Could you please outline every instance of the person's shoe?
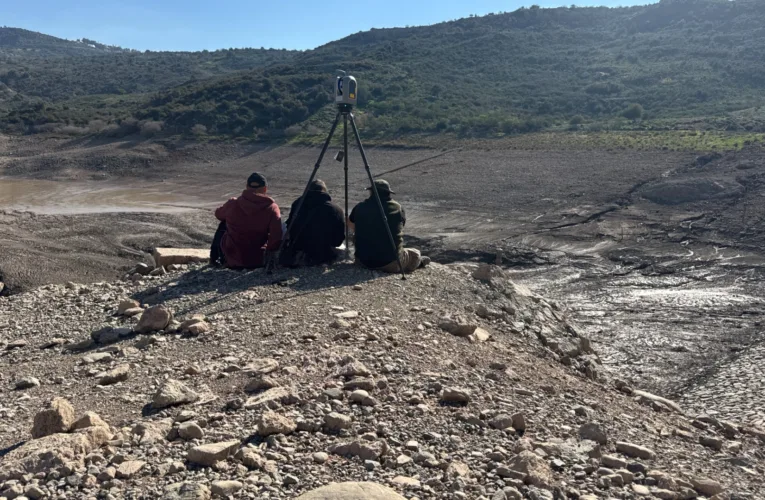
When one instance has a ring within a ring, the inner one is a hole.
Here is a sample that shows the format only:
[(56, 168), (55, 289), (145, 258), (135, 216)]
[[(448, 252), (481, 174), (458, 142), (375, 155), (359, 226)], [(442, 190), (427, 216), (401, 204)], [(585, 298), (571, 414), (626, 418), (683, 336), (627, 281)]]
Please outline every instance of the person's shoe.
[(421, 257), (421, 261), (419, 267), (419, 268), (423, 268), (428, 266), (431, 262), (431, 258), (427, 256), (423, 256)]

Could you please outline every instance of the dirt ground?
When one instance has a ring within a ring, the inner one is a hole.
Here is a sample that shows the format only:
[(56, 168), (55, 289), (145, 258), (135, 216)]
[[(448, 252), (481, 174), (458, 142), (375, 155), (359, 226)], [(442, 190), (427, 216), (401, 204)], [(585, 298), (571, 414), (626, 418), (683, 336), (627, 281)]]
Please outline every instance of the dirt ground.
[[(498, 255), (515, 278), (567, 305), (585, 332), (593, 339), (605, 365), (629, 381), (667, 395), (681, 396), (687, 406), (704, 407), (713, 400), (723, 416), (765, 423), (765, 389), (760, 368), (762, 335), (765, 216), (765, 154), (760, 145), (736, 153), (708, 154), (655, 151), (600, 151), (373, 149), (367, 151), (374, 174), (389, 180), (408, 213), (409, 243), (420, 246), (441, 263), (468, 260), (496, 261)], [(46, 283), (101, 281), (119, 276), (156, 246), (208, 246), (215, 224), (210, 209), (238, 193), (245, 177), (254, 169), (265, 174), (278, 204), (288, 207), (301, 190), (318, 155), (318, 149), (220, 144), (165, 144), (149, 142), (92, 143), (54, 139), (0, 137), (0, 177), (14, 180), (57, 181), (50, 196), (20, 188), (0, 202), (0, 277), (13, 292)], [(343, 166), (333, 160), (337, 147), (329, 150), (318, 176), (327, 182), (336, 201), (342, 204)], [(365, 196), (366, 174), (355, 150), (350, 156), (349, 195), (351, 206)], [(93, 182), (121, 190), (101, 196), (91, 188)], [(145, 214), (133, 211), (142, 204), (152, 205)], [(166, 192), (166, 203), (158, 203), (155, 193)], [(740, 389), (728, 390), (734, 379)]]

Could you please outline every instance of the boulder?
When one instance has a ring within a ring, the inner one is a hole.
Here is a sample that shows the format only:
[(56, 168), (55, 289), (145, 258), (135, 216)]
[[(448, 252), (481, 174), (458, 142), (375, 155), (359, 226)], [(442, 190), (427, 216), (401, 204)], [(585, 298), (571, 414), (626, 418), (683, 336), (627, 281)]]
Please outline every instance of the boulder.
[(179, 381), (171, 379), (168, 379), (160, 386), (154, 395), (152, 402), (152, 406), (156, 409), (160, 409), (172, 406), (196, 402), (199, 400), (199, 395), (191, 389)]
[(137, 333), (142, 334), (150, 333), (156, 331), (164, 330), (170, 323), (173, 317), (171, 312), (164, 305), (156, 305), (145, 310), (141, 316), (138, 323), (134, 329)]
[(31, 431), (32, 437), (39, 438), (57, 433), (64, 433), (69, 431), (72, 427), (75, 421), (75, 414), (74, 409), (70, 403), (64, 398), (57, 397), (52, 400), (46, 408), (36, 414), (34, 420), (33, 427)]
[(180, 248), (156, 248), (153, 253), (154, 262), (156, 267), (166, 267), (173, 264), (186, 264), (198, 262), (207, 262), (210, 258), (210, 249)]
[(100, 447), (112, 438), (112, 434), (101, 427), (92, 427), (69, 434), (56, 433), (48, 435), (41, 438), (28, 441), (19, 447), (8, 452), (0, 462), (0, 482), (15, 479), (19, 479), (28, 474), (32, 475), (42, 472), (46, 473), (66, 465), (78, 464), (83, 465), (83, 459), (90, 452)]
[(406, 500), (405, 498), (389, 488), (376, 483), (368, 482), (346, 482), (342, 483), (333, 483), (307, 492), (295, 499), (297, 500)]
[(216, 463), (225, 460), (236, 452), (240, 445), (239, 440), (230, 441), (206, 444), (192, 448), (188, 453), (187, 457), (189, 462), (195, 463), (204, 466), (212, 466)]

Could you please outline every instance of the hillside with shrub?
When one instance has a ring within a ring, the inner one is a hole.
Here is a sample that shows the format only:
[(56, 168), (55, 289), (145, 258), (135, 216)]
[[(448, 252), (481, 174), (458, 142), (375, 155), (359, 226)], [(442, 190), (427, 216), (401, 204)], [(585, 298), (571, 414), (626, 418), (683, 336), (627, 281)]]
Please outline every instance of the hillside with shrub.
[[(765, 131), (765, 58), (765, 3), (755, 0), (664, 0), (654, 5), (626, 8), (527, 8), (421, 27), (370, 30), (300, 53), (262, 54), (255, 70), (228, 54), (208, 64), (209, 72), (193, 77), (188, 67), (201, 72), (204, 65), (183, 64), (203, 54), (123, 53), (88, 58), (92, 62), (69, 71), (82, 77), (70, 80), (72, 87), (57, 94), (64, 84), (45, 87), (46, 75), (55, 78), (56, 72), (43, 65), (36, 66), (37, 89), (0, 76), (0, 81), (12, 91), (41, 97), (33, 105), (9, 107), (5, 117), (0, 117), (6, 130), (29, 133), (50, 122), (86, 128), (93, 119), (117, 123), (124, 119), (161, 122), (163, 133), (258, 138), (316, 134), (316, 124), (326, 124), (335, 69), (350, 70), (361, 82), (359, 113), (365, 133), (372, 137), (446, 133), (485, 137), (555, 129), (655, 129), (693, 128)], [(120, 81), (82, 83), (87, 75), (104, 74), (98, 65), (121, 63), (143, 69)], [(156, 91), (151, 81), (155, 64), (162, 66), (162, 90)], [(110, 94), (106, 99), (82, 99), (86, 94)]]

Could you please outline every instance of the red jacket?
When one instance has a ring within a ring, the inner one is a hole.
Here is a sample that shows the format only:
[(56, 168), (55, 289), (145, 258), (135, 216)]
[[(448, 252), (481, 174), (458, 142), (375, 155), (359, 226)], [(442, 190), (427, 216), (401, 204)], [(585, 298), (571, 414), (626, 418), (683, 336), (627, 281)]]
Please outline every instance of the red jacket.
[(264, 194), (260, 194), (251, 189), (246, 189), (239, 198), (233, 198), (215, 211), (216, 218), (226, 223), (227, 229), (222, 241), (221, 246), (228, 267), (254, 268), (263, 266), (264, 256), (264, 251), (271, 251), (279, 249), (282, 237), (282, 231), (280, 211), (274, 200)]

